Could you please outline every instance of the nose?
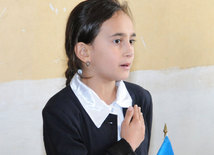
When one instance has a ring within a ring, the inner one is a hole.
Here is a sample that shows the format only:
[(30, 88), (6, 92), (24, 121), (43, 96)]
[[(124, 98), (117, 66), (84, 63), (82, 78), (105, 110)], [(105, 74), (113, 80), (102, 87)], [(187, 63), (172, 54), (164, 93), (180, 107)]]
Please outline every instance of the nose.
[(134, 55), (134, 48), (132, 44), (131, 45), (129, 41), (128, 44), (127, 42), (124, 46), (124, 51), (123, 56), (128, 57), (133, 57)]

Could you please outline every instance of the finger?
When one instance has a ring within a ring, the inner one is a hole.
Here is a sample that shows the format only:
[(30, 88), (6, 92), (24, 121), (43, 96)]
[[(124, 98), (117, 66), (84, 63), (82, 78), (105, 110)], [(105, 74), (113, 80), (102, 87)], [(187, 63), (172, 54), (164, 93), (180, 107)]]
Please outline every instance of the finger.
[(144, 125), (144, 119), (143, 114), (144, 113), (140, 112), (141, 117), (140, 115), (140, 121), (143, 122)]
[(134, 114), (133, 119), (139, 120), (137, 119), (139, 119), (139, 110), (137, 105), (134, 105)]
[(138, 107), (139, 112), (138, 110), (139, 118), (140, 120), (142, 115), (141, 112), (141, 107)]
[(139, 113), (139, 120), (144, 122), (143, 115), (142, 110), (141, 112), (141, 107), (138, 107)]
[(126, 112), (125, 119), (124, 117), (124, 122), (125, 124), (129, 124), (132, 118), (134, 112), (133, 107), (130, 106)]

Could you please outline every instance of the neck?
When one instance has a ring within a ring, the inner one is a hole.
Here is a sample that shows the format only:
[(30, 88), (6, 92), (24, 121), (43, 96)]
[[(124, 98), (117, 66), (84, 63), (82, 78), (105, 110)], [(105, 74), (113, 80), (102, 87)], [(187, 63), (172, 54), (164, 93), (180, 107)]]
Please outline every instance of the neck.
[(81, 81), (93, 90), (100, 98), (101, 99), (104, 101), (105, 101), (106, 104), (110, 105), (116, 98), (116, 90), (117, 92), (116, 88), (115, 81), (109, 81), (101, 79), (95, 78), (96, 77), (92, 77), (88, 79), (84, 78), (82, 78)]

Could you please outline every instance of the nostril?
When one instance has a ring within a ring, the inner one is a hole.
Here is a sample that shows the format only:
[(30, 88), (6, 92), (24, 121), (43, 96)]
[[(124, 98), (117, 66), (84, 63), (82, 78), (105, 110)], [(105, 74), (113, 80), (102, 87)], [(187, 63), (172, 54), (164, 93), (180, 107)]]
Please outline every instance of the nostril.
[(126, 53), (126, 57), (132, 57), (133, 55), (133, 53)]

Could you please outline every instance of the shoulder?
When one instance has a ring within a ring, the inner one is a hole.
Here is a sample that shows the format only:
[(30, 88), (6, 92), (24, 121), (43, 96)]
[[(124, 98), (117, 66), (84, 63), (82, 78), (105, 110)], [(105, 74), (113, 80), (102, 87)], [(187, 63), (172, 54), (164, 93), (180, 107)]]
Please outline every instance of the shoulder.
[(151, 98), (151, 95), (149, 91), (140, 86), (136, 84), (124, 81), (125, 84), (127, 89), (131, 96), (132, 95), (139, 97), (150, 98)]
[(79, 102), (75, 95), (70, 87), (71, 86), (67, 86), (61, 90), (49, 99), (47, 103), (43, 109), (43, 113), (49, 112), (60, 113), (71, 113), (73, 111), (78, 111), (78, 103), (76, 102)]
[(124, 81), (124, 82), (129, 93), (133, 101), (133, 104), (138, 104), (138, 105), (147, 109), (147, 108), (152, 107), (152, 98), (150, 92), (142, 87), (136, 84)]
[(82, 132), (82, 124), (80, 123), (82, 120), (82, 112), (80, 104), (78, 100), (74, 94), (70, 86), (66, 86), (65, 88), (60, 91), (50, 98), (45, 106), (42, 111), (43, 125), (46, 132), (57, 130), (58, 130), (56, 134), (66, 133), (68, 131), (66, 130), (71, 130), (75, 132)]

